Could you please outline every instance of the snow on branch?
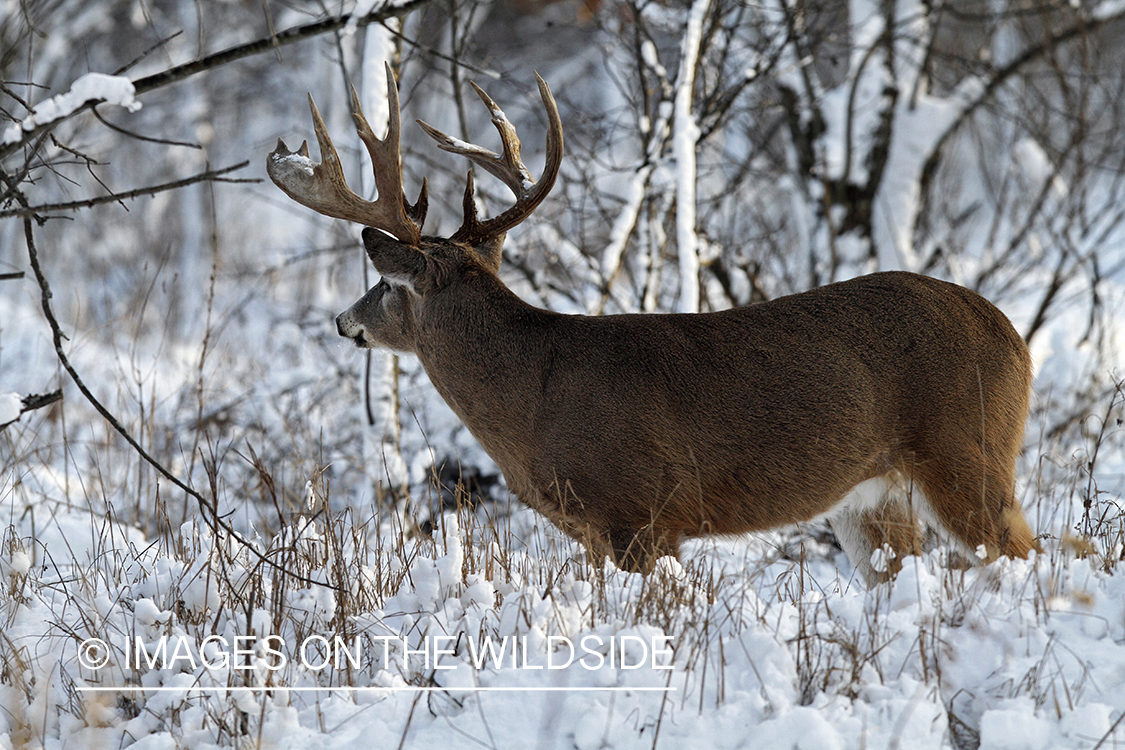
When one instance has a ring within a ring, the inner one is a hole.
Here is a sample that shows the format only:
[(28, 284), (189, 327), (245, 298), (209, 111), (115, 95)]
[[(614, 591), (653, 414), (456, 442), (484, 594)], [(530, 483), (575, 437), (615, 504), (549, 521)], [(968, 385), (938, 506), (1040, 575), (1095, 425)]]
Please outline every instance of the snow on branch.
[(139, 110), (142, 104), (134, 99), (135, 91), (133, 83), (126, 77), (95, 73), (89, 73), (77, 79), (66, 93), (55, 96), (36, 105), (29, 116), (8, 126), (0, 137), (0, 146), (21, 142), (23, 135), (52, 125), (67, 118), (89, 105), (104, 103), (121, 106), (131, 112)]
[(18, 393), (0, 393), (0, 431), (19, 420), (23, 413), (45, 407), (62, 399), (61, 389), (49, 393), (41, 394), (32, 394), (22, 398)]

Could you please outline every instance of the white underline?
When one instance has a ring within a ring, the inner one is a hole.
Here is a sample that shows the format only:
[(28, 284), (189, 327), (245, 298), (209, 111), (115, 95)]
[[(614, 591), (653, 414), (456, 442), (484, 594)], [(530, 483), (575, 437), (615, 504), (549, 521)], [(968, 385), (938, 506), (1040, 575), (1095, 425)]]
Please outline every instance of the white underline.
[(510, 687), (506, 686), (490, 687), (426, 687), (412, 686), (390, 687), (371, 686), (297, 687), (273, 686), (213, 687), (196, 686), (182, 687), (160, 686), (153, 687), (133, 686), (107, 687), (75, 687), (76, 692), (201, 692), (226, 693), (241, 691), (306, 692), (360, 691), (438, 692), (535, 692), (558, 691), (592, 692), (674, 692), (678, 689), (674, 687), (531, 687)]

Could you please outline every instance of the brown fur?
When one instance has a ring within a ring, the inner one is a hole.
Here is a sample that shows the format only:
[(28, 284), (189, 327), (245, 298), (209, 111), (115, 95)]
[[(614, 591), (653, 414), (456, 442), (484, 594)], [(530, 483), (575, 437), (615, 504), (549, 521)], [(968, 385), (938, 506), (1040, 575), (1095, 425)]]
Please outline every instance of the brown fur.
[[(1004, 315), (976, 293), (949, 283), (901, 271), (875, 274), (746, 307), (705, 314), (570, 316), (534, 308), (516, 297), (498, 278), (496, 245), (479, 249), (429, 236), (415, 249), (368, 228), (363, 237), (373, 264), (395, 284), (377, 286), (338, 319), (339, 331), (363, 346), (385, 346), (417, 354), (434, 385), (502, 470), (512, 492), (598, 555), (608, 554), (628, 569), (649, 570), (656, 556), (676, 553), (681, 538), (762, 530), (828, 514), (855, 565), (872, 581), (885, 576), (870, 567), (871, 552), (887, 544), (897, 559), (919, 550), (918, 516), (941, 526), (970, 554), (982, 546), (987, 560), (1003, 555), (1024, 557), (1038, 545), (1013, 496), (1015, 458), (1021, 446), (1031, 375), (1027, 348)], [(883, 477), (889, 490), (873, 502), (854, 503), (853, 487)]]

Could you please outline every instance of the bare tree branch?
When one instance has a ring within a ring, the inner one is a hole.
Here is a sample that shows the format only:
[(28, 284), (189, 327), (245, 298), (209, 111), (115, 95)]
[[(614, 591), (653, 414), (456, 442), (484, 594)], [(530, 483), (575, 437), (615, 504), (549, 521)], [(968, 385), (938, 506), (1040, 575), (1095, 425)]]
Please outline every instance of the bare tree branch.
[[(234, 61), (274, 50), (280, 47), (343, 28), (350, 23), (362, 27), (405, 15), (432, 0), (409, 0), (401, 5), (383, 8), (358, 18), (353, 18), (353, 14), (341, 14), (287, 30), (217, 52), (134, 81), (134, 94), (138, 96), (167, 85), (180, 81), (198, 73), (217, 68)], [(0, 145), (0, 160), (17, 151), (44, 132), (51, 129), (61, 122), (104, 101), (97, 99), (88, 101), (67, 116), (23, 132), (19, 140), (8, 144)]]
[[(964, 107), (960, 114), (937, 140), (922, 169), (920, 191), (923, 201), (928, 201), (929, 189), (941, 158), (945, 146), (950, 139), (969, 119), (979, 108), (991, 99), (997, 90), (1026, 66), (1049, 52), (1074, 39), (1097, 31), (1107, 25), (1125, 18), (1125, 9), (1105, 16), (1081, 20), (1073, 25), (1027, 48), (989, 78), (977, 96)], [(924, 210), (918, 212), (917, 217), (923, 217)]]
[(164, 145), (168, 145), (186, 147), (198, 150), (203, 150), (202, 144), (190, 142), (156, 138), (133, 132), (120, 126), (110, 122), (103, 117), (95, 105), (91, 110), (92, 114), (105, 126), (114, 131), (131, 138), (143, 141)]
[(182, 29), (159, 40), (146, 49), (138, 56), (128, 63), (115, 70), (111, 75), (122, 75), (148, 56), (155, 51), (183, 34)]
[(36, 217), (40, 214), (52, 211), (65, 211), (78, 210), (108, 203), (112, 203), (180, 188), (203, 181), (214, 181), (240, 183), (256, 183), (262, 180), (254, 178), (240, 179), (221, 179), (222, 175), (248, 166), (248, 160), (216, 170), (204, 172), (185, 178), (171, 182), (88, 199), (80, 201), (32, 206), (25, 206), (0, 212), (0, 219), (16, 216), (23, 217)]
[[(301, 26), (288, 29), (276, 34), (230, 48), (134, 81), (136, 95), (140, 95), (199, 73), (241, 59), (270, 51), (282, 46), (344, 28), (353, 20), (352, 14), (342, 14)], [(431, 0), (409, 0), (401, 5), (390, 7), (385, 7), (354, 20), (356, 27), (362, 27), (405, 15), (426, 4)]]

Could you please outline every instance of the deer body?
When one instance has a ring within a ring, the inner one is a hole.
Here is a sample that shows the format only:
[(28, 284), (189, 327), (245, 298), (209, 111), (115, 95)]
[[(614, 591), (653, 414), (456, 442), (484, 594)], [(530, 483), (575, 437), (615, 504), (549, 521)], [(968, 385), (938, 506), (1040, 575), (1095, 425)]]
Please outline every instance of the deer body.
[[(540, 310), (518, 299), (498, 278), (501, 245), (515, 208), (488, 222), (477, 222), (468, 191), (466, 224), (450, 239), (423, 237), (418, 230), (365, 221), (397, 235), (366, 228), (362, 236), (369, 256), (384, 280), (336, 320), (339, 331), (361, 346), (381, 346), (416, 353), (435, 387), (501, 469), (512, 492), (599, 556), (609, 555), (625, 568), (648, 570), (658, 555), (675, 554), (682, 537), (760, 530), (827, 515), (850, 559), (870, 582), (894, 573), (902, 556), (920, 550), (919, 519), (945, 530), (970, 554), (1025, 556), (1038, 546), (1014, 498), (1014, 465), (1027, 412), (1030, 372), (1028, 349), (1003, 314), (974, 291), (907, 272), (880, 273), (741, 308), (702, 314), (580, 316)], [(526, 216), (547, 190), (528, 178), (501, 120), (504, 156), (449, 141), (443, 148), (465, 154), (510, 184)], [(871, 553), (886, 546), (895, 554), (888, 568), (875, 569)], [(496, 121), (504, 114), (481, 92)], [(408, 217), (425, 199), (412, 206), (396, 195)], [(561, 158), (561, 131), (551, 131)], [(541, 82), (550, 116), (554, 102)]]

